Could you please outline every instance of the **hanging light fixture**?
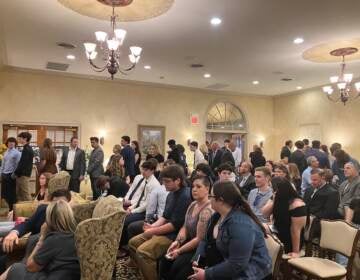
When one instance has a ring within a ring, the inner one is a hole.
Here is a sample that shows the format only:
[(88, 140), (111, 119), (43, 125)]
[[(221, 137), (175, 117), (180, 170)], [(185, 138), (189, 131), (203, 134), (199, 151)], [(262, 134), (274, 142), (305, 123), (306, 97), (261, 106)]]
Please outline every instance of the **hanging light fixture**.
[[(101, 3), (112, 6), (111, 27), (111, 31), (108, 35), (106, 32), (100, 31), (95, 32), (95, 36), (98, 44), (88, 42), (84, 43), (85, 52), (90, 64), (95, 72), (102, 72), (106, 70), (110, 73), (112, 80), (117, 72), (119, 72), (125, 75), (130, 71), (134, 69), (139, 61), (142, 50), (142, 48), (137, 46), (131, 46), (130, 49), (129, 59), (130, 63), (127, 67), (121, 67), (119, 62), (120, 56), (120, 49), (125, 39), (127, 33), (126, 30), (116, 28), (116, 22), (115, 7), (122, 7), (131, 4), (132, 0), (97, 0)], [(102, 57), (106, 62), (104, 66), (97, 66), (94, 61), (98, 55), (97, 47), (98, 47)]]
[(360, 95), (360, 82), (355, 83), (354, 85), (352, 84), (353, 74), (349, 73), (345, 73), (345, 66), (346, 68), (345, 60), (345, 56), (354, 54), (354, 53), (358, 52), (358, 49), (349, 47), (350, 48), (342, 48), (334, 50), (329, 53), (333, 56), (342, 57), (341, 70), (340, 76), (334, 76), (330, 77), (330, 81), (334, 86), (330, 85), (324, 86), (323, 90), (327, 95), (328, 99), (334, 102), (338, 102), (341, 101), (345, 106), (348, 101), (358, 98)]

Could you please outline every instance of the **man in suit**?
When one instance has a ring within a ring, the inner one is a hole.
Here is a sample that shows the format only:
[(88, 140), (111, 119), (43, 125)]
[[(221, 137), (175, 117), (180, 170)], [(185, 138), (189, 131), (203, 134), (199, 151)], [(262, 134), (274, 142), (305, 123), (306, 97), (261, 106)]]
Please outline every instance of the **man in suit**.
[(231, 142), (227, 144), (228, 145), (223, 147), (223, 151), (221, 159), (221, 163), (227, 163), (233, 166), (235, 166), (235, 161), (231, 150), (229, 149), (232, 148), (236, 145), (235, 144)]
[(285, 143), (285, 145), (282, 149), (280, 155), (281, 160), (282, 160), (286, 163), (288, 163), (291, 155), (291, 150), (293, 146), (293, 142), (291, 140), (287, 140)]
[(125, 173), (125, 177), (129, 176), (130, 178), (130, 182), (134, 182), (133, 181), (135, 177), (135, 154), (133, 149), (131, 148), (130, 143), (130, 137), (128, 136), (122, 136), (121, 141), (121, 145), (123, 148), (120, 153), (124, 160)]
[(30, 145), (30, 141), (32, 136), (29, 132), (23, 132), (18, 135), (18, 142), (23, 145), (23, 149), (21, 155), (20, 160), (16, 169), (13, 176), (16, 176), (16, 193), (17, 201), (28, 201), (32, 200), (29, 187), (29, 181), (31, 176), (33, 165), (34, 152)]
[(337, 219), (338, 215), (337, 211), (339, 203), (339, 193), (334, 187), (329, 184), (327, 184), (324, 171), (321, 169), (316, 168), (311, 171), (311, 180), (312, 188), (308, 188), (305, 192), (304, 196), (304, 200), (308, 208), (308, 212), (312, 215), (319, 219)]
[[(32, 233), (27, 244), (26, 252), (30, 253), (36, 244), (39, 237), (40, 230), (45, 221), (46, 215), (46, 211), (48, 204), (40, 204), (33, 215), (23, 223), (17, 225), (6, 235), (2, 241), (2, 245), (0, 248), (0, 273), (4, 272), (6, 268), (7, 255), (13, 251), (15, 245), (19, 244), (19, 238), (28, 233)], [(51, 194), (49, 194), (49, 201), (56, 201), (62, 199), (69, 202), (71, 199), (71, 195), (69, 191), (65, 189), (60, 189), (55, 191)]]
[(222, 156), (224, 151), (221, 149), (219, 143), (216, 141), (214, 141), (211, 145), (211, 153), (209, 156), (211, 155), (211, 160), (209, 159), (210, 166), (212, 167), (213, 171), (216, 171), (216, 169), (221, 163)]
[(170, 149), (168, 152), (168, 154), (167, 159), (171, 159), (175, 161), (175, 163), (179, 164), (180, 162), (180, 153), (176, 144), (176, 141), (174, 139), (170, 139), (167, 143)]
[(346, 179), (339, 187), (340, 198), (340, 202), (338, 208), (338, 212), (343, 219), (348, 215), (349, 209), (350, 204), (353, 198), (360, 196), (360, 185), (359, 166), (353, 162), (349, 162), (344, 165), (344, 172)]
[(306, 168), (307, 168), (307, 164), (305, 154), (303, 150), (304, 148), (304, 143), (301, 141), (296, 141), (295, 144), (297, 150), (293, 152), (290, 156), (289, 161), (291, 163), (295, 163), (297, 166), (300, 172), (301, 175)]
[(329, 159), (327, 154), (321, 151), (320, 150), (321, 142), (317, 140), (313, 140), (315, 141), (312, 141), (312, 148), (308, 150), (305, 153), (305, 154), (307, 158), (310, 156), (314, 156), (318, 159), (320, 168), (328, 168), (329, 170), (330, 166)]
[(70, 147), (64, 149), (61, 160), (60, 165), (60, 169), (66, 171), (70, 174), (69, 190), (80, 193), (80, 183), (84, 178), (86, 168), (85, 157), (85, 152), (79, 148), (79, 142), (78, 138), (74, 136), (71, 139)]
[(247, 201), (248, 197), (248, 196), (251, 190), (256, 188), (255, 179), (253, 175), (251, 173), (252, 169), (252, 165), (251, 162), (245, 161), (240, 164), (239, 169), (239, 176), (236, 181), (239, 187), (242, 194)]
[(96, 185), (96, 181), (98, 177), (104, 173), (103, 163), (104, 159), (104, 154), (102, 149), (99, 144), (99, 138), (95, 137), (91, 137), (90, 139), (93, 149), (90, 155), (87, 172), (90, 176), (92, 192), (93, 192), (93, 200), (95, 200), (100, 196), (100, 192), (97, 188)]

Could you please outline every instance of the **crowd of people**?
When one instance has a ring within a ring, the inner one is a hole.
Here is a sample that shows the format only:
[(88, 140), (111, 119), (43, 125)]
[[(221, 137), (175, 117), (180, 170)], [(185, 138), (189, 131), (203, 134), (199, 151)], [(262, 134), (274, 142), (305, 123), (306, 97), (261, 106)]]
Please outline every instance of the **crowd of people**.
[[(69, 190), (79, 192), (79, 185), (87, 173), (90, 177), (94, 201), (111, 194), (122, 200), (126, 215), (121, 236), (118, 258), (129, 257), (125, 265), (137, 267), (146, 280), (165, 279), (246, 279), (253, 280), (271, 279), (271, 260), (265, 244), (266, 235), (271, 232), (279, 237), (289, 258), (298, 258), (303, 246), (304, 230), (309, 224), (309, 217), (313, 215), (315, 228), (321, 219), (341, 219), (360, 226), (360, 186), (359, 163), (341, 148), (339, 143), (333, 143), (329, 149), (315, 139), (310, 147), (308, 139), (295, 141), (296, 151), (291, 140), (286, 141), (285, 146), (281, 149), (279, 161), (266, 160), (261, 148), (255, 145), (247, 160), (243, 160), (241, 151), (231, 140), (225, 140), (223, 147), (216, 141), (200, 145), (193, 140), (188, 147), (193, 154), (193, 159), (187, 161), (184, 147), (171, 138), (168, 142), (169, 152), (163, 156), (155, 144), (150, 145), (144, 160), (138, 143), (123, 135), (120, 145), (115, 145), (109, 161), (104, 169), (104, 153), (97, 137), (90, 137), (92, 149), (87, 165), (84, 151), (79, 148), (78, 138), (73, 137), (69, 148), (64, 150), (59, 167), (54, 168), (53, 148), (49, 139), (45, 141), (41, 152), (39, 190), (35, 199), (45, 201), (30, 219), (14, 228), (2, 241), (2, 258), (6, 257), (21, 236), (31, 231), (34, 240), (28, 245), (26, 257), (22, 263), (13, 265), (5, 271), (5, 265), (1, 267), (4, 272), (0, 279), (38, 279), (35, 275), (53, 275), (72, 275), (70, 279), (78, 279), (79, 269), (73, 237), (76, 226), (69, 202)], [(8, 149), (1, 167), (2, 185), (2, 194), (11, 208), (15, 202), (24, 200), (29, 193), (25, 191), (33, 155), (29, 142), (32, 135), (24, 132), (19, 135), (19, 142), (24, 146), (22, 154), (16, 150), (16, 139), (9, 138), (7, 142)], [(69, 186), (52, 194), (47, 193), (48, 174), (55, 173), (59, 170), (67, 171), (71, 178)], [(66, 250), (58, 252), (59, 240), (64, 240)], [(338, 256), (339, 263), (346, 264), (346, 258)], [(58, 271), (66, 258), (67, 263)]]

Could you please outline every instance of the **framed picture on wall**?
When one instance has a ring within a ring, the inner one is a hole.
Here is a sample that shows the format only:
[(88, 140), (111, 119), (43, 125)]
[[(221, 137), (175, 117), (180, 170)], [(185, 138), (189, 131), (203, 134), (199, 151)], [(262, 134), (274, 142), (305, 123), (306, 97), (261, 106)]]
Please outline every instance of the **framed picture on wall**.
[(151, 144), (155, 144), (159, 147), (159, 152), (163, 155), (165, 155), (165, 126), (156, 126), (142, 125), (138, 125), (138, 139), (140, 147), (140, 148), (143, 158), (145, 158), (148, 153), (148, 148), (149, 148)]

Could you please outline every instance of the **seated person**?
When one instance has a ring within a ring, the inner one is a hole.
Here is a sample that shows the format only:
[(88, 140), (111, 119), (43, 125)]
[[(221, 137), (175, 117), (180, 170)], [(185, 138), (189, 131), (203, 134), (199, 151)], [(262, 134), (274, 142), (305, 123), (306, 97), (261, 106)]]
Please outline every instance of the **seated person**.
[(164, 255), (170, 245), (174, 240), (183, 224), (185, 219), (185, 215), (188, 207), (191, 202), (190, 195), (190, 189), (184, 185), (185, 183), (185, 178), (184, 169), (180, 166), (174, 164), (163, 169), (161, 173), (162, 182), (169, 193), (166, 200), (164, 215), (151, 225), (146, 223), (144, 225), (144, 233), (143, 233), (132, 238), (129, 242), (129, 244), (131, 259), (136, 262), (143, 275), (145, 280), (150, 280), (157, 279), (157, 260)]
[(35, 197), (35, 201), (42, 202), (46, 202), (48, 197), (48, 183), (50, 178), (51, 177), (46, 175), (48, 174), (42, 173), (39, 177), (39, 184), (40, 188), (38, 193)]
[[(10, 232), (2, 241), (2, 245), (0, 248), (0, 273), (4, 272), (7, 259), (7, 254), (13, 252), (14, 246), (18, 244), (21, 237), (28, 233), (32, 234), (33, 238), (31, 240), (34, 242), (30, 242), (30, 237), (26, 250), (29, 254), (35, 244), (33, 243), (37, 241), (37, 234), (39, 234), (42, 225), (45, 221), (46, 211), (48, 204), (40, 204), (37, 208), (34, 214), (27, 220), (25, 222), (15, 226)], [(71, 195), (69, 191), (65, 189), (59, 189), (50, 194), (48, 200), (53, 201), (64, 200), (69, 202), (71, 199)]]
[[(189, 277), (189, 279), (223, 280), (238, 279), (257, 279), (255, 280), (271, 279), (272, 263), (265, 242), (266, 233), (262, 224), (252, 211), (247, 203), (243, 198), (236, 184), (231, 182), (217, 182), (213, 187), (213, 192), (210, 196), (212, 208), (217, 212), (211, 218), (205, 240), (200, 242), (193, 260), (193, 264), (194, 274)], [(215, 247), (210, 247), (208, 236), (216, 240)], [(223, 260), (213, 260), (220, 255)], [(218, 251), (213, 253), (214, 248)], [(214, 259), (209, 263), (210, 258)]]
[(231, 164), (227, 163), (223, 163), (219, 165), (219, 166), (216, 170), (218, 174), (218, 178), (220, 182), (226, 181), (230, 181), (235, 182), (235, 179), (234, 168)]
[(255, 183), (257, 188), (250, 191), (248, 198), (248, 202), (252, 210), (262, 223), (269, 223), (269, 215), (265, 214), (263, 210), (264, 207), (272, 196), (273, 192), (271, 186), (270, 187), (271, 174), (270, 170), (266, 167), (257, 167), (255, 170)]
[(335, 189), (330, 184), (326, 182), (325, 172), (321, 169), (313, 169), (311, 172), (311, 183), (312, 187), (306, 190), (304, 196), (304, 200), (307, 206), (309, 214), (314, 216), (319, 219), (336, 219), (338, 216), (337, 210), (339, 202), (339, 192)]
[(359, 169), (358, 165), (351, 162), (349, 162), (344, 165), (344, 172), (346, 179), (340, 186), (339, 188), (340, 200), (338, 208), (338, 212), (341, 218), (345, 218), (349, 209), (350, 204), (353, 198), (360, 196), (360, 182)]
[(109, 177), (104, 175), (100, 175), (96, 182), (96, 185), (100, 192), (100, 196), (102, 197), (106, 197), (107, 196), (112, 195), (118, 198), (121, 197), (125, 197), (125, 196), (129, 189), (129, 186), (121, 177), (117, 176)]
[(74, 233), (76, 229), (76, 224), (71, 207), (66, 201), (62, 200), (50, 202), (46, 210), (46, 217), (45, 222), (41, 228), (40, 237), (35, 247), (25, 263), (15, 263), (4, 273), (0, 276), (0, 280), (45, 279), (55, 279), (80, 280), (80, 268), (75, 246)]
[(349, 208), (347, 212), (347, 216), (345, 217), (345, 221), (353, 224), (360, 229), (360, 197), (355, 197), (351, 202), (349, 206)]
[[(124, 247), (128, 242), (127, 229), (130, 224), (137, 221), (143, 221), (145, 218), (146, 209), (150, 193), (151, 193), (153, 189), (162, 187), (159, 182), (154, 175), (157, 165), (156, 160), (152, 159), (144, 162), (141, 166), (141, 175), (137, 175), (134, 180), (130, 188), (125, 197), (124, 203), (124, 207), (127, 212), (127, 215), (124, 222), (123, 229), (121, 237), (120, 246)], [(124, 250), (121, 250), (119, 256), (122, 257), (128, 253)]]
[(199, 163), (196, 167), (196, 168), (194, 172), (193, 176), (199, 175), (202, 176), (206, 176), (209, 178), (211, 186), (215, 181), (215, 177), (212, 170), (210, 165), (206, 163)]
[(175, 241), (170, 246), (167, 251), (166, 257), (163, 258), (160, 263), (160, 279), (173, 280), (180, 280), (187, 279), (192, 274), (192, 270), (190, 263), (193, 256), (200, 241), (203, 240), (206, 230), (208, 222), (213, 212), (211, 208), (210, 201), (208, 197), (210, 188), (210, 182), (208, 178), (203, 176), (197, 176), (193, 178), (192, 191), (192, 196), (195, 200), (188, 208), (185, 218), (185, 222), (178, 234)]
[(267, 208), (268, 214), (273, 214), (273, 221), (276, 232), (276, 234), (284, 245), (284, 251), (291, 257), (299, 257), (303, 239), (303, 230), (306, 224), (307, 213), (305, 204), (298, 193), (293, 187), (288, 179), (281, 177), (274, 177), (271, 181), (274, 192), (274, 200), (270, 202), (271, 206)]
[(238, 177), (236, 182), (240, 188), (241, 193), (247, 201), (250, 191), (256, 188), (255, 179), (253, 175), (251, 174), (252, 168), (252, 163), (248, 161), (243, 161), (239, 166), (239, 177)]

